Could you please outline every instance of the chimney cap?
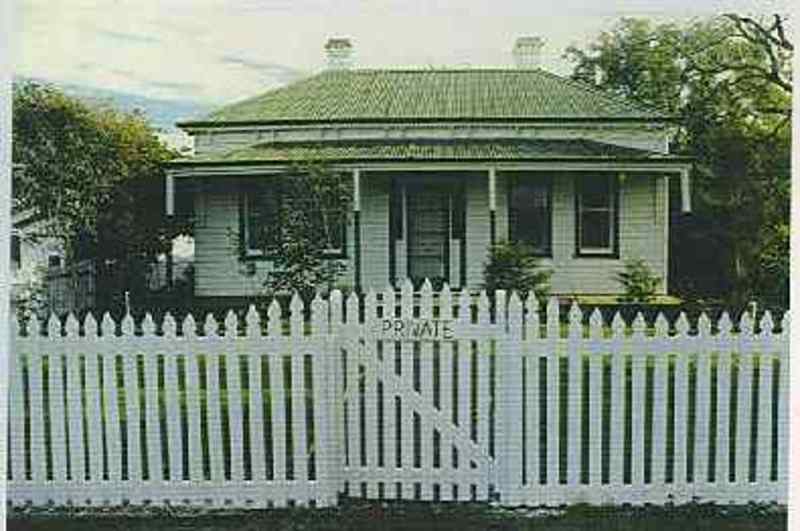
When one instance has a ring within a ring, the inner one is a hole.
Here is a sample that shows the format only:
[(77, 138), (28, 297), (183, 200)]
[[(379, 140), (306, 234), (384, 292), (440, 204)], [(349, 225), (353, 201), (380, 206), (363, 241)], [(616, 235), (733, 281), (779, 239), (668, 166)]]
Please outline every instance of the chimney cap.
[(330, 37), (327, 41), (324, 47), (328, 62), (328, 69), (333, 70), (345, 70), (350, 68), (352, 61), (353, 47), (351, 41), (348, 37)]
[(337, 50), (352, 49), (352, 44), (349, 38), (345, 37), (332, 37), (334, 38), (329, 38), (324, 47), (327, 50)]
[(520, 36), (515, 41), (512, 52), (517, 68), (524, 68), (538, 67), (542, 48), (544, 47), (545, 41), (542, 37), (536, 36)]

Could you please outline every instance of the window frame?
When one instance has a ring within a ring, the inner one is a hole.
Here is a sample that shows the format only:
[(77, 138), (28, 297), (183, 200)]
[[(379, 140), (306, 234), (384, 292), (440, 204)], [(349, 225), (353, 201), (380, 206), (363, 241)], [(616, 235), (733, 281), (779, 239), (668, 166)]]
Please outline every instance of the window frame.
[(9, 256), (11, 264), (12, 270), (16, 271), (22, 268), (22, 239), (21, 235), (15, 232), (12, 232), (10, 242)]
[[(275, 258), (279, 249), (254, 249), (249, 246), (250, 217), (249, 215), (250, 201), (252, 194), (263, 193), (271, 187), (277, 196), (277, 209), (281, 208), (283, 200), (283, 193), (279, 182), (259, 182), (257, 183), (248, 183), (239, 187), (239, 223), (240, 257), (244, 260), (270, 260)], [(341, 248), (324, 249), (323, 254), (330, 259), (345, 259), (349, 256), (347, 252), (348, 242), (348, 229), (350, 225), (349, 219), (342, 233), (342, 243)]]
[(515, 241), (511, 215), (512, 211), (512, 195), (516, 187), (520, 185), (520, 181), (526, 177), (539, 181), (545, 185), (547, 196), (546, 206), (547, 212), (547, 243), (545, 247), (541, 248), (533, 247), (535, 257), (552, 258), (553, 253), (553, 175), (543, 175), (535, 173), (519, 173), (510, 175), (510, 180), (506, 195), (507, 225), (507, 237), (510, 242)]
[[(574, 182), (575, 226), (575, 256), (585, 258), (619, 258), (620, 208), (620, 184), (617, 174), (609, 173), (587, 175), (576, 175)], [(583, 247), (582, 242), (582, 218), (585, 210), (592, 211), (599, 211), (608, 210), (609, 224), (609, 247)], [(609, 184), (610, 194), (609, 209), (596, 208), (584, 209), (582, 205), (583, 189), (583, 183), (590, 179), (597, 179), (605, 177)]]

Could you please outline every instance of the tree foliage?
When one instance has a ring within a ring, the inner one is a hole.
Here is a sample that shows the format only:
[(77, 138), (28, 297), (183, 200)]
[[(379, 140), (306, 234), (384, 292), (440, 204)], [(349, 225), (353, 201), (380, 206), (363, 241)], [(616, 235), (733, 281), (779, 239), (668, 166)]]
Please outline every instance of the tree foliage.
[(276, 242), (275, 247), (264, 250), (272, 255), (272, 269), (268, 272), (264, 286), (268, 295), (278, 295), (297, 292), (308, 302), (318, 290), (330, 291), (334, 288), (347, 268), (346, 262), (328, 251), (337, 246), (349, 222), (352, 202), (352, 192), (350, 180), (318, 162), (297, 163), (293, 169), (280, 177), (281, 200), (276, 223), (265, 228), (265, 241)]
[(625, 262), (625, 267), (623, 271), (617, 274), (616, 278), (624, 290), (624, 295), (620, 298), (623, 302), (640, 303), (648, 303), (654, 298), (661, 283), (661, 278), (653, 272), (646, 262), (642, 259), (630, 259)]
[(46, 221), (47, 236), (58, 238), (66, 248), (68, 260), (91, 258), (101, 265), (116, 263), (117, 276), (124, 279), (120, 290), (136, 291), (144, 289), (144, 270), (149, 260), (168, 249), (172, 237), (179, 232), (188, 232), (188, 227), (168, 226), (164, 216), (164, 162), (176, 155), (159, 141), (143, 115), (136, 113), (123, 113), (108, 107), (92, 106), (68, 96), (53, 86), (24, 82), (13, 87), (13, 162), (23, 165), (13, 184), (14, 207)]
[(490, 248), (487, 262), (485, 263), (483, 272), (484, 288), (488, 293), (492, 293), (496, 290), (517, 291), (523, 299), (532, 291), (539, 300), (543, 300), (549, 293), (549, 284), (552, 271), (542, 268), (529, 245), (519, 242), (501, 241)]
[(761, 19), (729, 14), (685, 24), (655, 24), (647, 19), (624, 19), (584, 49), (569, 47), (565, 56), (574, 62), (573, 78), (661, 110), (678, 118), (671, 152), (693, 156), (693, 215), (672, 214), (670, 290), (695, 298), (714, 298), (738, 305), (753, 297), (764, 298), (777, 305), (788, 306), (788, 239), (790, 171), (791, 61), (793, 46), (786, 37), (785, 18), (779, 15)]

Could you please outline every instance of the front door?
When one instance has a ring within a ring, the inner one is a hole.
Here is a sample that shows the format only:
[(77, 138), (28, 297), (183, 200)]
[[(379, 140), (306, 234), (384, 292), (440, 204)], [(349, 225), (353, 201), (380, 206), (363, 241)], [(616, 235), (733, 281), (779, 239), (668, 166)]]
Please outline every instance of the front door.
[(417, 287), (426, 277), (436, 285), (449, 279), (449, 228), (451, 196), (449, 187), (430, 183), (409, 184), (406, 189), (407, 207), (406, 213), (408, 234), (407, 263), (408, 275)]

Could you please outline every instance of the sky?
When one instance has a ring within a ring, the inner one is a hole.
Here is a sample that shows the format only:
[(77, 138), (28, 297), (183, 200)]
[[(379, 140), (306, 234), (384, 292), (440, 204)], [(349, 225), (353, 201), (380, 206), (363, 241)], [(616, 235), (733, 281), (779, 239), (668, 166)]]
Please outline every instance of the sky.
[(458, 0), (446, 2), (411, 0), (336, 1), (316, 0), (15, 0), (13, 45), (14, 75), (127, 92), (153, 98), (196, 101), (214, 107), (275, 88), (325, 68), (324, 44), (328, 37), (348, 36), (353, 43), (356, 67), (512, 66), (511, 48), (517, 35), (536, 35), (546, 39), (541, 66), (556, 73), (567, 74), (571, 67), (561, 56), (569, 44), (584, 46), (622, 16), (641, 16), (664, 20), (707, 16), (730, 10), (742, 13), (788, 12), (791, 0), (599, 0), (589, 1), (563, 0), (550, 4), (533, 0)]

